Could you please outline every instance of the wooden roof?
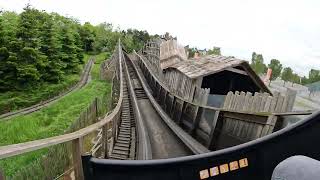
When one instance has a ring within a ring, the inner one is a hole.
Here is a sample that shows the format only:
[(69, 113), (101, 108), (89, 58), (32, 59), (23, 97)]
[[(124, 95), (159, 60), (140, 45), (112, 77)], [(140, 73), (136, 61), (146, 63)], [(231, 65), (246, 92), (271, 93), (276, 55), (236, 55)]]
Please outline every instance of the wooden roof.
[[(169, 69), (171, 68), (176, 69), (192, 79), (196, 79), (197, 78), (206, 76), (227, 70), (228, 71), (232, 71), (238, 73), (247, 75), (265, 92), (271, 93), (270, 91), (259, 77), (252, 69), (247, 61), (234, 58), (235, 57), (230, 57), (214, 55), (208, 55), (210, 56), (206, 56), (197, 58), (193, 58), (179, 62), (168, 67), (165, 69)], [(233, 67), (242, 67), (243, 70), (240, 70)]]
[(196, 59), (194, 58), (179, 62), (168, 67), (168, 68), (172, 68), (176, 69), (180, 71), (184, 74), (193, 79), (196, 78), (200, 77), (205, 76), (219, 72), (220, 72), (228, 68), (235, 67), (247, 62), (243, 60), (236, 59), (232, 57), (219, 56), (215, 55), (211, 55), (209, 56), (201, 57)]

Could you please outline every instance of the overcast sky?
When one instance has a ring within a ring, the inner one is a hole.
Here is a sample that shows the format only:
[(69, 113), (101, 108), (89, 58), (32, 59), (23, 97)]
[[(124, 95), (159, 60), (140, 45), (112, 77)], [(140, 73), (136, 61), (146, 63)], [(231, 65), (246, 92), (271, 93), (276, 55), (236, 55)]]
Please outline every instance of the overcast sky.
[[(109, 22), (124, 29), (129, 28), (135, 28), (147, 31), (152, 34), (161, 34), (168, 32), (178, 37), (178, 41), (184, 45), (195, 46), (202, 49), (217, 46), (222, 47), (222, 55), (231, 55), (246, 60), (250, 60), (252, 52), (262, 53), (267, 64), (273, 58), (277, 58), (286, 66), (291, 66), (293, 70), (301, 75), (307, 75), (310, 68), (320, 68), (320, 0), (314, 0), (198, 0), (96, 0), (88, 0), (84, 1), (76, 0), (30, 0), (33, 7), (50, 12), (55, 12), (77, 18), (82, 22), (88, 21), (93, 24), (97, 24), (103, 22)], [(17, 12), (21, 12), (28, 0), (0, 0), (0, 8)]]

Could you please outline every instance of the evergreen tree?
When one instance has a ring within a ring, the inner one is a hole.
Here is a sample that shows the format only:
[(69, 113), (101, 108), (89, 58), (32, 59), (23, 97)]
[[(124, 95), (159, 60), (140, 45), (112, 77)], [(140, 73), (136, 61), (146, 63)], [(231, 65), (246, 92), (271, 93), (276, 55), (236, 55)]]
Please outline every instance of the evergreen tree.
[(209, 49), (208, 54), (211, 55), (221, 55), (221, 51), (220, 47), (213, 47), (212, 51), (211, 49)]
[(313, 83), (319, 81), (320, 81), (320, 70), (312, 69), (309, 71), (309, 83)]
[(17, 87), (15, 86), (17, 83), (17, 68), (16, 70), (17, 64), (17, 59), (15, 55), (11, 55), (6, 47), (1, 47), (0, 50), (0, 92), (6, 91), (11, 89), (15, 89)]
[(80, 28), (79, 26), (76, 32), (75, 30), (73, 34), (75, 41), (76, 55), (78, 62), (78, 63), (82, 64), (84, 63), (83, 58), (84, 56), (83, 55), (84, 51), (83, 46), (83, 41), (82, 43), (80, 35), (78, 31)]
[(282, 73), (281, 76), (281, 77), (284, 82), (283, 86), (285, 86), (285, 82), (290, 81), (291, 81), (293, 76), (293, 72), (291, 68), (289, 67), (285, 67), (287, 68), (284, 68)]
[(0, 17), (0, 47), (3, 47), (5, 43), (5, 35), (3, 21), (2, 17)]
[(254, 52), (252, 54), (251, 64), (250, 65), (255, 72), (259, 75), (264, 73), (265, 71), (266, 73), (267, 68), (265, 64), (264, 65), (264, 60), (262, 54), (258, 54)]
[(282, 69), (282, 65), (279, 60), (275, 59), (272, 59), (268, 65), (268, 68), (272, 69), (272, 75), (270, 80), (274, 80), (278, 78), (280, 76)]
[(47, 60), (45, 56), (39, 51), (40, 47), (39, 30), (40, 25), (39, 20), (41, 18), (41, 14), (39, 10), (34, 9), (27, 5), (24, 10), (21, 14), (18, 22), (17, 37), (18, 40), (23, 47), (17, 53), (18, 57), (17, 76), (17, 80), (20, 82), (16, 85), (20, 88), (24, 88), (33, 86), (39, 83), (41, 79), (42, 73), (45, 72), (45, 68), (47, 64)]
[(62, 45), (62, 49), (61, 60), (63, 61), (64, 65), (64, 70), (68, 73), (74, 73), (78, 72), (79, 69), (78, 68), (79, 61), (77, 58), (77, 48), (75, 44), (75, 40), (73, 35), (70, 29), (66, 24), (62, 29), (62, 39), (61, 41)]
[(54, 82), (59, 82), (62, 78), (64, 72), (62, 71), (63, 65), (62, 61), (60, 60), (61, 54), (60, 55), (61, 46), (59, 40), (57, 28), (52, 16), (48, 14), (44, 13), (43, 16), (44, 16), (42, 24), (40, 36), (41, 44), (40, 51), (48, 57), (48, 63), (45, 69), (45, 73), (44, 73), (43, 77), (45, 81)]
[(88, 52), (89, 51), (93, 51), (93, 44), (95, 40), (95, 33), (94, 28), (96, 27), (92, 26), (89, 22), (86, 22), (81, 28), (80, 26), (79, 34), (83, 43), (83, 47), (84, 51)]

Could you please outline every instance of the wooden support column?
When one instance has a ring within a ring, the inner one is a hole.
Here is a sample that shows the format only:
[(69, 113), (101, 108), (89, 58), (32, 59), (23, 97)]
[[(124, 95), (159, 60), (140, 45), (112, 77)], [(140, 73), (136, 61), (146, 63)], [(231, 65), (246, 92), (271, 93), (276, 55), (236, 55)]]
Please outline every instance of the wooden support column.
[(179, 113), (177, 120), (176, 120), (178, 125), (181, 125), (182, 123), (182, 116), (187, 104), (186, 102), (182, 100), (182, 106), (179, 110), (178, 109)]
[(218, 121), (220, 113), (219, 109), (218, 111), (215, 112), (214, 118), (212, 124), (210, 133), (209, 138), (208, 144), (207, 146), (209, 150), (212, 150), (214, 146), (214, 143), (216, 142), (214, 142), (217, 137), (215, 136), (219, 135), (217, 133), (219, 132), (215, 131), (216, 129), (216, 128)]
[(191, 128), (190, 134), (194, 134), (196, 130), (199, 126), (199, 123), (201, 119), (203, 112), (203, 107), (201, 107), (197, 106), (196, 114), (194, 118), (192, 129)]
[(107, 159), (108, 157), (108, 123), (106, 124), (102, 127), (102, 150), (104, 158)]
[(84, 180), (84, 177), (82, 163), (81, 155), (82, 151), (82, 138), (77, 138), (79, 139), (74, 139), (72, 142), (72, 156), (74, 168), (75, 175), (75, 179), (80, 180)]
[(96, 123), (99, 116), (99, 106), (98, 108), (99, 104), (99, 102), (98, 104), (99, 100), (96, 96), (95, 101), (95, 109), (96, 111), (94, 123), (95, 121)]
[(5, 178), (4, 174), (0, 168), (0, 180), (5, 180)]
[(270, 115), (270, 117), (269, 115), (266, 123), (263, 127), (262, 129), (259, 137), (262, 137), (272, 133), (275, 126), (277, 120), (277, 116), (273, 115)]

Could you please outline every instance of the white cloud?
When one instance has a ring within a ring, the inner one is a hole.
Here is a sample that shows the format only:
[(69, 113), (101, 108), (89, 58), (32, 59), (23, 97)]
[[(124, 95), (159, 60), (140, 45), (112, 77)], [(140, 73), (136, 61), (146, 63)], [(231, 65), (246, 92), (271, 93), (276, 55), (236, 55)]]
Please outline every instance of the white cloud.
[[(204, 0), (200, 1), (190, 0), (134, 0), (95, 0), (85, 1), (67, 0), (63, 1), (45, 0), (31, 0), (31, 4), (38, 9), (57, 12), (64, 15), (69, 15), (78, 18), (82, 22), (89, 21), (95, 24), (106, 21), (118, 25), (122, 28), (135, 28), (148, 30), (149, 32), (161, 34), (167, 31), (178, 37), (179, 41), (183, 44), (187, 45), (196, 46), (200, 48), (210, 48), (213, 46), (221, 46), (223, 54), (244, 58), (249, 60), (251, 56), (252, 50), (263, 54), (267, 63), (272, 58), (278, 58), (286, 66), (291, 66), (294, 70), (300, 74), (307, 74), (310, 68), (320, 68), (320, 44), (318, 43), (320, 39), (320, 24), (317, 20), (320, 15), (320, 1), (312, 0), (297, 1), (293, 0), (226, 0), (222, 1), (216, 0)], [(28, 0), (0, 0), (0, 8), (21, 12)]]

